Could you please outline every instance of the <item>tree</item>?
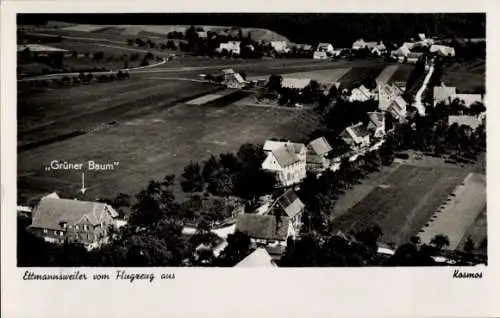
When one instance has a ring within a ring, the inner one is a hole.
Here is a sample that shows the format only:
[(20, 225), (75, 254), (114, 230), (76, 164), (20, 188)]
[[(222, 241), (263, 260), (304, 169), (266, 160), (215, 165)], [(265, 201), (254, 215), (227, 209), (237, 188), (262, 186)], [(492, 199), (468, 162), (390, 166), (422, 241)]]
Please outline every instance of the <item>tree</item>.
[(218, 159), (213, 155), (211, 155), (208, 160), (206, 160), (203, 164), (202, 176), (204, 180), (208, 182), (209, 180), (213, 178), (216, 173), (218, 172), (221, 167), (221, 166)]
[(432, 245), (439, 250), (444, 249), (442, 248), (447, 247), (450, 245), (449, 238), (445, 235), (441, 234), (437, 234), (431, 239), (430, 244)]
[(241, 145), (237, 153), (238, 158), (243, 164), (244, 168), (256, 169), (260, 168), (262, 163), (266, 157), (266, 156), (261, 145), (256, 145), (248, 143), (244, 143), (246, 144)]
[(276, 74), (270, 75), (267, 85), (268, 91), (268, 92), (279, 91), (281, 88), (282, 78), (280, 75), (274, 75)]
[(167, 43), (166, 48), (169, 49), (176, 50), (177, 48), (177, 47), (174, 42), (175, 41), (169, 40)]
[(127, 39), (127, 43), (129, 46), (133, 46), (134, 44), (134, 40), (130, 39)]
[(189, 165), (184, 168), (184, 172), (181, 175), (183, 179), (181, 182), (181, 186), (184, 192), (198, 192), (203, 191), (204, 182), (202, 177), (201, 168), (199, 164), (195, 162), (191, 161)]
[(175, 200), (171, 187), (172, 187), (174, 180), (174, 175), (167, 175), (162, 182), (151, 180), (146, 188), (139, 192), (136, 196), (136, 202), (132, 208), (132, 212), (128, 222), (132, 225), (139, 227), (149, 227), (153, 226), (167, 216), (176, 216), (179, 212), (179, 207)]
[(226, 247), (221, 253), (219, 258), (216, 262), (218, 266), (233, 267), (251, 253), (251, 242), (249, 237), (247, 234), (237, 231), (233, 234), (229, 234), (227, 240), (228, 245)]
[(242, 172), (236, 175), (234, 185), (234, 191), (233, 191), (235, 195), (250, 201), (249, 204), (254, 205), (259, 197), (268, 194), (272, 193), (276, 185), (276, 179), (273, 173), (259, 169), (247, 169)]
[(94, 52), (93, 59), (95, 61), (101, 61), (104, 57), (104, 53), (102, 52), (96, 52), (95, 54)]

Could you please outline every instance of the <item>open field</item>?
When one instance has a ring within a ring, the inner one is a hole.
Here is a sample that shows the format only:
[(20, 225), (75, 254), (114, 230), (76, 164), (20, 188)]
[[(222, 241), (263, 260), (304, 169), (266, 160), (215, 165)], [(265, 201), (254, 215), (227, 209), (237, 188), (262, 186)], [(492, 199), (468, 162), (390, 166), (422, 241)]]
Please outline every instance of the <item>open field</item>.
[(19, 146), (79, 130), (85, 130), (109, 121), (120, 120), (125, 116), (136, 116), (140, 113), (159, 111), (180, 99), (186, 98), (199, 94), (210, 92), (217, 88), (211, 85), (202, 83), (161, 80), (162, 81), (138, 80), (131, 79), (129, 80), (60, 89), (53, 89), (41, 94), (35, 94), (18, 99), (18, 142)]
[[(108, 36), (139, 36), (160, 37), (164, 38), (170, 32), (176, 31), (183, 32), (191, 26), (189, 25), (93, 25), (85, 24), (61, 23), (57, 21), (49, 21), (43, 31), (64, 32), (68, 32), (84, 34), (102, 34)], [(251, 31), (252, 39), (259, 41), (285, 41), (290, 42), (287, 38), (277, 33), (267, 29), (255, 28), (246, 28), (241, 28), (244, 37)], [(197, 25), (197, 27), (201, 27), (206, 31), (218, 32), (231, 29), (231, 26), (219, 26)], [(238, 30), (230, 30), (231, 34), (237, 35)]]
[(454, 191), (440, 209), (436, 211), (434, 215), (418, 235), (423, 243), (429, 244), (433, 237), (438, 234), (446, 235), (449, 239), (450, 243), (449, 249), (453, 250), (457, 248), (466, 233), (481, 212), (485, 211), (486, 207), (486, 180), (484, 175), (470, 173), (465, 180)]
[(389, 84), (396, 82), (406, 82), (410, 76), (414, 68), (414, 65), (408, 64), (401, 64), (398, 68), (397, 70), (388, 81)]
[(350, 71), (342, 77), (339, 81), (343, 87), (350, 89), (354, 88), (359, 86), (363, 80), (370, 77), (374, 79), (381, 73), (385, 66), (380, 60), (379, 63), (373, 65), (369, 67), (357, 66), (352, 67)]
[(379, 82), (384, 83), (384, 84), (389, 82), (389, 81), (401, 66), (402, 65), (393, 64), (395, 65), (390, 65), (385, 67), (381, 73), (377, 76), (376, 80), (377, 84)]
[(372, 191), (351, 209), (346, 213), (333, 220), (334, 228), (347, 232), (376, 224), (380, 226), (383, 232), (382, 242), (397, 245), (406, 242), (422, 228), (431, 216), (459, 183), (463, 180), (467, 172), (457, 168), (439, 168), (401, 165), (393, 171), (385, 181)]
[(457, 91), (463, 93), (471, 93), (480, 90), (485, 90), (485, 70), (486, 66), (484, 60), (479, 60), (466, 63), (454, 63), (444, 68), (443, 72), (442, 81), (448, 86), (453, 86), (457, 87)]
[(265, 139), (273, 137), (297, 140), (303, 139), (314, 129), (318, 122), (314, 114), (310, 114), (263, 108), (241, 107), (233, 105), (222, 107), (211, 107), (180, 104), (171, 108), (148, 115), (125, 121), (98, 132), (55, 143), (18, 154), (18, 170), (20, 198), (31, 195), (35, 192), (58, 191), (73, 196), (78, 192), (81, 180), (80, 172), (44, 171), (43, 166), (54, 160), (79, 161), (90, 160), (101, 161), (120, 161), (119, 168), (114, 171), (90, 172), (86, 174), (89, 189), (86, 195), (90, 198), (114, 196), (120, 191), (133, 195), (153, 178), (162, 178), (167, 174), (174, 173), (179, 176), (185, 166), (192, 160), (202, 161), (210, 155), (237, 150), (244, 142), (263, 143)]

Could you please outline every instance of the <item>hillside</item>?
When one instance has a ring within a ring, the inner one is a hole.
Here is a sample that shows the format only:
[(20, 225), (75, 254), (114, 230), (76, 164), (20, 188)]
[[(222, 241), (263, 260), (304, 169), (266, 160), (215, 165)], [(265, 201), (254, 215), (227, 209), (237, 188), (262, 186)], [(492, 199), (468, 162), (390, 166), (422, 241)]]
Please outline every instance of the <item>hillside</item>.
[[(51, 20), (78, 23), (100, 25), (120, 25), (127, 24), (157, 26), (161, 28), (165, 25), (169, 27), (192, 25), (218, 25), (227, 28), (234, 26), (255, 30), (255, 37), (282, 36), (293, 42), (315, 44), (319, 42), (331, 42), (337, 47), (343, 47), (350, 46), (355, 39), (362, 38), (369, 40), (378, 40), (382, 39), (386, 42), (394, 42), (405, 41), (419, 33), (445, 38), (485, 38), (486, 18), (484, 13), (461, 13), (409, 14), (379, 13), (375, 14), (333, 13), (217, 13), (204, 14), (199, 13), (157, 13), (153, 14), (18, 14), (18, 24), (44, 24)], [(261, 30), (273, 30), (266, 32), (259, 34)]]
[[(79, 24), (56, 21), (48, 21), (46, 25), (47, 28), (55, 28), (66, 31), (107, 34), (130, 36), (138, 36), (143, 35), (152, 37), (156, 36), (160, 37), (164, 37), (170, 32), (185, 32), (191, 25), (108, 25), (86, 24)], [(205, 25), (196, 25), (196, 27), (200, 27), (207, 31), (218, 32), (225, 31), (228, 33), (236, 36), (241, 28), (244, 37), (250, 32), (253, 39), (257, 41), (261, 40), (266, 42), (271, 41), (285, 41), (290, 42), (287, 38), (275, 32), (262, 28), (236, 27)]]

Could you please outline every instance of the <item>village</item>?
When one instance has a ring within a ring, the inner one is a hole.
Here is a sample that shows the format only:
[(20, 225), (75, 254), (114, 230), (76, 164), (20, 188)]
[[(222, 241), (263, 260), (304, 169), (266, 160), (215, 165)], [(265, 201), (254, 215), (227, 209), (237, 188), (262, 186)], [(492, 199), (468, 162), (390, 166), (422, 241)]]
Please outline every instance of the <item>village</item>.
[[(351, 60), (382, 60), (388, 63), (377, 76), (369, 75), (346, 86), (341, 80), (351, 68), (288, 72), (273, 71), (267, 74), (253, 75), (244, 68), (234, 65), (195, 70), (189, 81), (197, 81), (216, 89), (185, 100), (184, 107), (224, 107), (230, 103), (242, 107), (300, 113), (313, 112), (325, 125), (302, 139), (268, 137), (261, 143), (243, 143), (236, 153), (212, 153), (206, 161), (203, 154), (193, 153), (191, 162), (183, 162), (184, 170), (178, 178), (186, 199), (181, 202), (173, 192), (174, 176), (167, 175), (162, 181), (152, 181), (135, 196), (135, 203), (126, 195), (110, 200), (85, 200), (85, 191), (72, 197), (64, 197), (56, 192), (46, 194), (30, 205), (18, 204), (18, 213), (30, 233), (47, 243), (63, 246), (76, 244), (68, 259), (84, 250), (92, 259), (88, 264), (110, 266), (118, 264), (112, 255), (118, 255), (133, 266), (168, 265), (171, 260), (175, 266), (222, 266), (255, 267), (416, 265), (419, 261), (426, 265), (485, 264), (486, 233), (471, 231), (480, 216), (486, 213), (486, 191), (484, 170), (486, 109), (484, 92), (462, 92), (442, 79), (443, 66), (457, 57), (455, 48), (442, 39), (418, 33), (415, 37), (399, 44), (386, 45), (381, 41), (354, 40), (351, 48), (335, 48), (334, 43), (292, 44), (285, 41), (258, 42), (273, 59), (279, 60), (298, 55), (311, 61), (347, 63)], [(213, 48), (219, 55), (229, 59), (260, 50), (254, 44), (233, 39)], [(388, 81), (398, 69), (397, 64), (411, 64), (412, 72), (408, 80)], [(198, 30), (195, 38), (209, 41), (215, 33)], [(20, 50), (43, 51), (43, 46), (24, 45)], [(410, 257), (401, 250), (410, 245), (415, 249)], [(418, 194), (425, 199), (412, 198)]]

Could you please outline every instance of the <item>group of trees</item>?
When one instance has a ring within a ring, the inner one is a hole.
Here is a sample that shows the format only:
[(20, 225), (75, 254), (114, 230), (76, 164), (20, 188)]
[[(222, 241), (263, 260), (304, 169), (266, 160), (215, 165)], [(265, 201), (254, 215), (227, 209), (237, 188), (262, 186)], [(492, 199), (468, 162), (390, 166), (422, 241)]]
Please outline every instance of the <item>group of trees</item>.
[(184, 191), (192, 194), (205, 191), (217, 196), (236, 196), (253, 202), (262, 195), (272, 193), (276, 182), (274, 175), (261, 169), (261, 165), (266, 157), (261, 146), (250, 144), (243, 144), (236, 154), (229, 153), (221, 154), (217, 157), (213, 155), (201, 164), (193, 162), (186, 166), (182, 175), (181, 185)]
[(60, 88), (77, 86), (82, 85), (87, 85), (96, 82), (109, 82), (117, 80), (122, 80), (129, 79), (131, 75), (127, 72), (119, 71), (113, 74), (94, 75), (92, 72), (87, 73), (80, 72), (79, 76), (70, 77), (68, 76), (64, 76), (59, 79), (45, 80), (47, 79), (40, 80), (36, 80), (20, 82), (18, 84), (18, 94), (22, 95), (28, 93), (33, 93), (39, 91), (43, 91), (49, 88)]
[(261, 99), (265, 98), (276, 101), (280, 105), (289, 106), (293, 107), (297, 104), (314, 104), (312, 103), (326, 104), (328, 100), (334, 99), (334, 93), (332, 89), (329, 94), (324, 94), (324, 88), (317, 81), (313, 80), (305, 87), (302, 89), (282, 86), (282, 76), (274, 74), (269, 76), (269, 78), (266, 86), (259, 97)]
[[(425, 117), (421, 117), (417, 114), (410, 122), (397, 126), (392, 138), (386, 140), (387, 147), (392, 147), (395, 151), (411, 149), (430, 153), (441, 156), (446, 154), (460, 157), (464, 157), (470, 160), (474, 160), (480, 152), (484, 151), (486, 144), (486, 132), (484, 124), (480, 124), (476, 129), (463, 125), (460, 126), (455, 123), (451, 125), (448, 124), (448, 115), (460, 114), (460, 101), (454, 101), (450, 106), (443, 103), (438, 104), (435, 108), (429, 108), (429, 112)], [(484, 105), (478, 103), (466, 111), (470, 114), (478, 114), (485, 110)]]

